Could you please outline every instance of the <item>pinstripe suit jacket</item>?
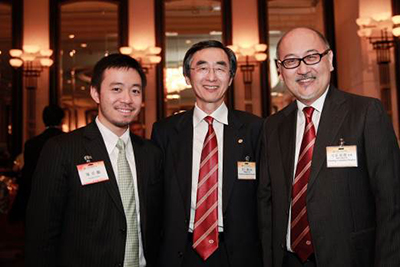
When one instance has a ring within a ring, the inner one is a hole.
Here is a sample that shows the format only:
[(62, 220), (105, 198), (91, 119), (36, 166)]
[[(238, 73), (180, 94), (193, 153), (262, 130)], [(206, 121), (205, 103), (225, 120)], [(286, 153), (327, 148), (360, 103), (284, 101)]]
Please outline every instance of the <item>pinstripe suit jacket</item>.
[[(310, 177), (307, 192), (307, 210), (317, 266), (330, 267), (400, 266), (400, 153), (392, 125), (381, 104), (378, 100), (346, 93), (331, 86), (326, 98), (320, 120), (313, 156)], [(262, 140), (260, 185), (258, 190), (260, 227), (262, 235), (264, 266), (282, 267), (283, 252), (286, 248), (286, 236), (291, 198), (291, 190), (294, 168), (297, 106), (295, 102), (266, 120)], [(344, 139), (346, 145), (357, 145), (358, 168), (327, 168), (326, 153), (326, 146), (338, 146), (340, 138)]]
[[(27, 216), (26, 266), (105, 266), (122, 266), (126, 239), (126, 222), (124, 212), (115, 177), (105, 145), (97, 125), (93, 122), (87, 126), (67, 134), (51, 139), (44, 148), (41, 154), (33, 180), (32, 192), (28, 207)], [(148, 141), (131, 134), (131, 139), (134, 149), (140, 205), (141, 226), (143, 245), (147, 266), (152, 266), (158, 250), (159, 224), (162, 212), (160, 209), (162, 193), (161, 161), (161, 153), (158, 148)], [(76, 166), (85, 163), (84, 156), (91, 155), (92, 162), (104, 161), (109, 179), (108, 181), (82, 186), (80, 180)]]

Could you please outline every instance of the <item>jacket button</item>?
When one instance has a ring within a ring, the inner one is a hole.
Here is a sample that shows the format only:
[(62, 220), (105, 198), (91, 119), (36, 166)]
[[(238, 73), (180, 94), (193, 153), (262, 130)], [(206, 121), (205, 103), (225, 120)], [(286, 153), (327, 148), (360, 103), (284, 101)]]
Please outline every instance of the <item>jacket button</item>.
[(118, 263), (117, 265), (116, 263), (116, 267), (122, 267), (124, 265), (122, 263)]
[(125, 233), (126, 231), (126, 229), (125, 228), (121, 228), (120, 231), (121, 233)]
[(280, 244), (280, 245), (282, 249), (285, 249), (285, 247), (283, 243)]
[(183, 252), (180, 251), (179, 250), (178, 255), (180, 258), (183, 257)]

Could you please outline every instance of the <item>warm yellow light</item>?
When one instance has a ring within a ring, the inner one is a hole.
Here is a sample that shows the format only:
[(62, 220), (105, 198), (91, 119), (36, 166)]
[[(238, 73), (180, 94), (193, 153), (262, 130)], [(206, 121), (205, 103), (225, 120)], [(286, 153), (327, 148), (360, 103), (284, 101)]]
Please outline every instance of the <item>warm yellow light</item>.
[(372, 18), (368, 17), (363, 17), (356, 19), (356, 21), (357, 25), (361, 27), (364, 26), (368, 26), (374, 24), (374, 20)]
[(44, 58), (40, 59), (40, 64), (44, 67), (49, 67), (53, 64), (53, 60), (49, 58)]
[(241, 55), (246, 56), (250, 56), (254, 55), (255, 51), (256, 50), (252, 47), (249, 47), (245, 48), (241, 47), (239, 51)]
[(265, 61), (267, 58), (267, 54), (265, 53), (256, 53), (255, 55), (255, 59), (258, 61)]
[(254, 47), (256, 52), (262, 52), (266, 50), (267, 49), (267, 45), (265, 44), (256, 44)]
[(400, 24), (400, 15), (396, 15), (392, 17), (392, 20), (393, 24)]
[(161, 57), (159, 56), (150, 56), (148, 57), (151, 64), (159, 64), (157, 63), (161, 62)]
[(42, 49), (44, 50), (40, 50), (40, 54), (43, 56), (48, 57), (52, 56), (53, 52), (53, 50), (49, 49)]
[(13, 58), (9, 60), (9, 62), (12, 67), (16, 67), (17, 68), (22, 66), (23, 65), (23, 61), (21, 59), (17, 58)]
[(35, 55), (34, 55), (30, 53), (23, 53), (20, 58), (25, 62), (32, 61), (35, 59)]
[(11, 49), (9, 52), (10, 56), (13, 57), (20, 57), (22, 55), (23, 51), (19, 49)]
[(149, 50), (149, 54), (156, 55), (160, 53), (162, 49), (159, 47), (150, 47)]
[(130, 47), (124, 46), (126, 47), (120, 47), (119, 49), (120, 53), (126, 55), (130, 55), (132, 53), (133, 49)]
[(35, 45), (23, 45), (23, 51), (27, 53), (31, 53), (33, 54), (39, 52), (40, 48), (39, 46)]
[(392, 29), (392, 34), (397, 37), (399, 37), (400, 35), (400, 26), (397, 27)]

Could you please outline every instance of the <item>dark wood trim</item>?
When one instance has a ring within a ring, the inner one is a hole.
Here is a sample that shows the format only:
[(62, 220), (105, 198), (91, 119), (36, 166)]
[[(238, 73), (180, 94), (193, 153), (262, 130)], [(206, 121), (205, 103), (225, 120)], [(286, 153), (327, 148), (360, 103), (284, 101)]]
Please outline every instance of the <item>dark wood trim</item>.
[[(53, 55), (54, 62), (50, 69), (49, 86), (49, 100), (50, 104), (59, 104), (59, 78), (57, 74), (60, 61), (60, 57), (59, 53), (60, 49), (60, 9), (61, 5), (70, 3), (79, 2), (81, 1), (77, 0), (50, 0), (49, 7), (49, 17), (50, 47), (54, 52), (54, 57)], [(128, 0), (98, 0), (98, 1), (114, 3), (118, 4), (119, 24), (119, 45), (124, 46), (128, 45)]]
[(162, 48), (161, 57), (162, 59), (160, 63), (156, 65), (155, 71), (156, 79), (156, 111), (157, 121), (165, 117), (165, 95), (163, 77), (163, 71), (165, 63), (165, 48), (166, 50), (165, 41), (165, 15), (164, 0), (155, 0), (154, 5), (155, 32), (155, 42), (156, 46)]
[[(395, 52), (394, 50), (395, 58), (394, 62), (395, 68), (395, 73), (397, 73), (397, 75), (395, 75), (396, 88), (397, 96), (397, 101), (398, 121), (398, 129), (400, 133), (400, 75), (398, 74), (400, 71), (400, 38), (395, 38)], [(391, 1), (392, 5), (392, 15), (400, 15), (400, 2), (397, 0), (393, 0)]]
[(54, 62), (52, 66), (50, 67), (49, 72), (49, 104), (59, 104), (59, 87), (58, 89), (59, 78), (57, 74), (57, 71), (60, 60), (59, 53), (60, 49), (58, 40), (59, 40), (60, 25), (59, 14), (60, 10), (59, 6), (62, 1), (54, 0), (50, 0), (49, 7), (49, 21), (50, 47), (53, 51), (53, 58)]
[[(232, 33), (232, 7), (231, 0), (221, 0), (222, 25), (222, 29), (223, 34), (222, 38), (225, 45), (231, 45), (233, 44)], [(226, 104), (228, 108), (234, 109), (235, 107), (235, 97), (234, 90), (235, 92), (234, 83), (232, 83), (229, 90), (227, 91), (226, 96)]]
[(269, 63), (270, 58), (269, 47), (269, 28), (268, 21), (267, 4), (267, 0), (257, 0), (258, 8), (258, 22), (259, 42), (263, 43), (268, 45), (267, 52), (268, 57), (266, 61), (262, 62), (260, 65), (260, 71), (261, 109), (261, 114), (264, 118), (270, 115), (271, 98), (270, 77), (269, 72), (270, 74)]
[[(12, 79), (13, 83), (12, 100), (12, 127), (11, 146), (10, 150), (12, 159), (13, 159), (19, 154), (23, 151), (23, 95), (24, 93), (23, 88), (22, 71), (19, 67), (19, 69), (14, 69)], [(12, 3), (12, 47), (22, 49), (23, 39), (23, 0), (14, 0), (9, 2)]]
[(119, 17), (119, 47), (124, 46), (128, 46), (128, 41), (129, 43), (128, 36), (129, 27), (128, 8), (128, 0), (120, 0), (119, 3), (118, 7)]
[(331, 82), (334, 86), (338, 87), (338, 75), (336, 69), (337, 65), (336, 56), (336, 48), (335, 27), (335, 21), (334, 4), (334, 0), (324, 0), (323, 3), (323, 10), (324, 26), (326, 39), (327, 39), (330, 45), (332, 51), (335, 56), (333, 58), (333, 64), (335, 68), (335, 69), (331, 74)]

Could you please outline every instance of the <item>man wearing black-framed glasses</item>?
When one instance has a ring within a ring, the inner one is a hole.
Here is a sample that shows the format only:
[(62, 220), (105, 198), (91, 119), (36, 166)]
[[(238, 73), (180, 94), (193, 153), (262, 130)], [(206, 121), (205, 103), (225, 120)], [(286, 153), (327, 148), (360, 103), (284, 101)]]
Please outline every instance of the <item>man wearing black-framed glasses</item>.
[(305, 28), (296, 28), (286, 33), (277, 44), (277, 65), (280, 78), (297, 100), (281, 111), (268, 118), (264, 125), (261, 143), (260, 180), (258, 191), (258, 203), (263, 252), (264, 265), (277, 267), (316, 266), (398, 266), (400, 259), (400, 152), (391, 123), (379, 100), (355, 95), (343, 92), (330, 85), (331, 72), (333, 68), (333, 54), (324, 36), (316, 30)]

